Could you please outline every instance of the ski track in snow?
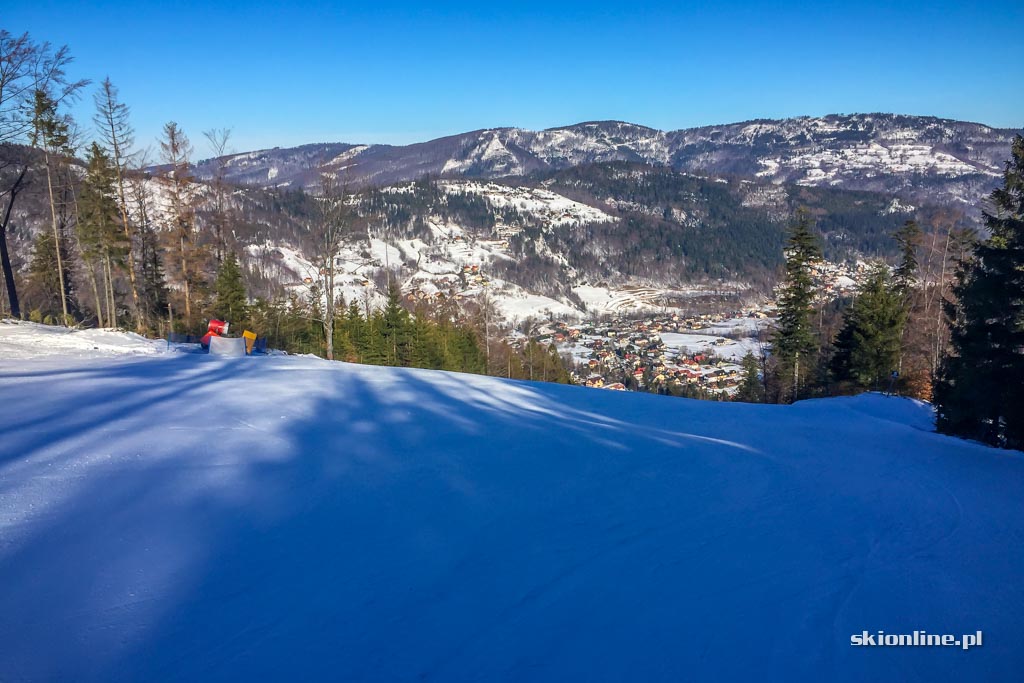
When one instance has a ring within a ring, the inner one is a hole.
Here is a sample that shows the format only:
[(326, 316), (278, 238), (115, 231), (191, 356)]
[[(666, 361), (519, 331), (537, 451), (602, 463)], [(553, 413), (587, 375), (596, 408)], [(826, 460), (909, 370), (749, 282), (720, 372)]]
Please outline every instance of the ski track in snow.
[[(3, 323), (0, 333), (0, 663), (0, 680), (758, 680), (1015, 680), (1023, 666), (1020, 567), (1024, 565), (1024, 456), (934, 434), (927, 404), (875, 395), (803, 402), (790, 407), (714, 403), (425, 371), (357, 366), (305, 357), (221, 358), (163, 351), (159, 343), (106, 331), (108, 347), (95, 348), (96, 335)], [(986, 634), (983, 648), (853, 648), (849, 636), (864, 631)]]

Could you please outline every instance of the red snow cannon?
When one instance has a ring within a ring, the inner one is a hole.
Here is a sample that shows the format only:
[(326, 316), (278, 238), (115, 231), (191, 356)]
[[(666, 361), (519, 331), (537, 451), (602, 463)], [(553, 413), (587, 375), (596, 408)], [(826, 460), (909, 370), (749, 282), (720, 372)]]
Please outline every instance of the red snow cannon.
[(209, 347), (211, 337), (216, 336), (222, 336), (228, 333), (229, 326), (229, 322), (214, 319), (209, 320), (208, 332), (201, 338), (201, 345), (205, 348)]

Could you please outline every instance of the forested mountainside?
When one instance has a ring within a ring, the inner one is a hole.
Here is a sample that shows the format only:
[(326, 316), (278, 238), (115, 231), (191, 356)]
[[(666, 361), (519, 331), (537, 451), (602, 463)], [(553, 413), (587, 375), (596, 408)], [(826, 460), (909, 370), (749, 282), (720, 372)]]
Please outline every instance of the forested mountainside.
[[(909, 218), (932, 211), (905, 205), (875, 193), (780, 185), (736, 179), (729, 181), (676, 172), (666, 168), (619, 162), (581, 166), (564, 171), (537, 173), (521, 181), (500, 181), (488, 184), (457, 181), (424, 181), (367, 193), (365, 205), (395, 238), (431, 240), (431, 221), (457, 223), (478, 238), (503, 238), (515, 260), (499, 263), (504, 274), (524, 278), (522, 285), (543, 284), (540, 274), (562, 266), (572, 276), (595, 280), (640, 279), (663, 284), (700, 281), (706, 278), (764, 282), (772, 278), (781, 261), (785, 226), (798, 207), (808, 207), (826, 241), (826, 257), (833, 260), (892, 254), (891, 232)], [(551, 192), (600, 211), (592, 216), (574, 217), (570, 211), (555, 212), (532, 206), (531, 190)], [(488, 191), (461, 192), (465, 187)]]
[[(642, 163), (620, 161), (586, 164), (483, 182), (469, 179), (424, 179), (357, 191), (344, 226), (344, 249), (337, 256), (343, 267), (338, 292), (348, 300), (370, 297), (381, 303), (390, 271), (405, 291), (451, 295), (485, 284), (496, 299), (532, 300), (524, 312), (588, 313), (587, 288), (653, 287), (666, 293), (714, 281), (764, 291), (776, 282), (786, 228), (798, 207), (807, 207), (823, 237), (826, 258), (838, 262), (893, 254), (892, 231), (911, 217), (929, 223), (943, 207), (913, 205), (880, 193), (780, 183), (761, 178), (705, 176)], [(213, 245), (221, 208), (230, 214), (230, 234), (225, 237), (242, 256), (250, 294), (268, 296), (303, 285), (313, 273), (318, 246), (310, 229), (317, 219), (316, 197), (300, 188), (271, 188), (232, 184), (218, 192), (211, 181), (195, 181), (193, 195), (199, 242)], [(33, 237), (46, 227), (44, 184), (37, 181), (19, 204), (10, 228), (17, 269), (28, 265)], [(144, 189), (148, 217), (157, 233), (171, 233), (166, 181), (159, 172), (137, 179)], [(227, 202), (218, 210), (218, 196)]]
[(824, 239), (826, 259), (837, 261), (890, 254), (894, 250), (890, 236), (894, 228), (914, 216), (927, 219), (936, 207), (915, 207), (876, 193), (777, 184), (734, 178), (727, 180), (673, 171), (667, 168), (625, 163), (587, 165), (534, 177), (542, 186), (579, 201), (596, 205), (623, 219), (623, 225), (599, 224), (575, 243), (567, 242), (564, 250), (585, 261), (587, 255), (608, 254), (619, 270), (649, 277), (672, 259), (693, 277), (734, 278), (744, 280), (770, 278), (780, 263), (785, 226), (799, 207), (808, 209)]

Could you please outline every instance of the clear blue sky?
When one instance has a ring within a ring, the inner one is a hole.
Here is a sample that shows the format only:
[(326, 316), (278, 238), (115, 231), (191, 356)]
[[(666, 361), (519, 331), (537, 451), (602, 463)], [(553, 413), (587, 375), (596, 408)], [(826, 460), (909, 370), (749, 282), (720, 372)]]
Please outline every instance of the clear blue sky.
[[(319, 141), (407, 143), (473, 129), (508, 125), (537, 129), (588, 120), (617, 119), (668, 129), (769, 117), (879, 111), (943, 116), (1010, 128), (1024, 126), (1024, 1), (996, 0), (985, 2), (766, 2), (646, 3), (612, 2), (470, 3), (432, 2), (362, 3), (100, 2), (5, 2), (0, 28), (69, 47), (76, 59), (72, 75), (99, 82), (108, 75), (132, 109), (139, 145), (153, 144), (164, 122), (175, 119), (192, 138), (199, 156), (208, 156), (202, 130), (231, 127), (235, 151)], [(74, 113), (85, 121), (91, 116), (91, 93)]]

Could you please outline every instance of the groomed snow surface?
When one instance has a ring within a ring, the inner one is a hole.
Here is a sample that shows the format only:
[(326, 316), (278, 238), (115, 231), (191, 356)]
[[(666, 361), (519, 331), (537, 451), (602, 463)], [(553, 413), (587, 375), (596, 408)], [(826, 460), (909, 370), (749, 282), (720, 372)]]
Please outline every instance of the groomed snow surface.
[[(933, 434), (928, 405), (875, 395), (805, 402), (789, 407), (713, 403), (435, 372), (358, 366), (302, 357), (220, 359), (199, 354), (112, 352), (91, 348), (99, 333), (56, 332), (27, 325), (0, 324), (0, 681), (458, 680), (462, 681), (1019, 680), (1024, 667), (1024, 494), (1024, 456)], [(954, 648), (851, 647), (850, 636), (864, 632), (985, 633), (982, 648)], [(107, 331), (129, 348), (159, 345)], [(34, 334), (38, 353), (8, 354)]]

